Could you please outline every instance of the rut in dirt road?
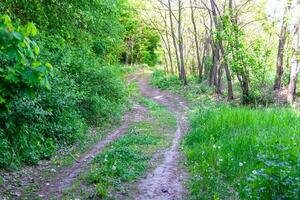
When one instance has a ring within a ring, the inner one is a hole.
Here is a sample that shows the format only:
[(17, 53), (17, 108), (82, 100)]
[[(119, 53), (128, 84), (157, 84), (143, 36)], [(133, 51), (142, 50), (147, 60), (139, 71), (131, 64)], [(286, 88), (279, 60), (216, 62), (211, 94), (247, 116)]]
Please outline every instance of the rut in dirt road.
[(65, 168), (59, 171), (58, 172), (54, 180), (49, 183), (43, 187), (39, 194), (40, 197), (44, 199), (51, 199), (53, 196), (56, 199), (62, 199), (62, 192), (64, 188), (70, 187), (81, 172), (87, 171), (90, 164), (95, 156), (104, 148), (110, 143), (117, 139), (121, 136), (126, 133), (130, 123), (142, 121), (146, 117), (148, 110), (143, 106), (138, 104), (133, 106), (133, 110), (125, 114), (121, 123), (121, 126), (116, 129), (111, 133), (103, 140), (99, 141), (96, 145), (92, 147), (91, 151), (85, 155), (78, 161), (74, 165), (70, 167)]
[(157, 166), (155, 170), (149, 173), (146, 178), (139, 181), (139, 193), (135, 199), (138, 200), (144, 199), (143, 200), (151, 199), (160, 200), (165, 200), (186, 199), (187, 192), (182, 185), (182, 181), (181, 179), (185, 177), (179, 168), (179, 161), (182, 156), (179, 151), (179, 144), (184, 133), (187, 131), (188, 125), (186, 117), (186, 112), (188, 109), (187, 103), (178, 97), (178, 96), (149, 87), (149, 77), (142, 76), (137, 80), (142, 95), (153, 100), (162, 105), (166, 107), (173, 113), (176, 118), (177, 124), (177, 129), (172, 142), (172, 146), (168, 149), (164, 150), (164, 159), (162, 163)]

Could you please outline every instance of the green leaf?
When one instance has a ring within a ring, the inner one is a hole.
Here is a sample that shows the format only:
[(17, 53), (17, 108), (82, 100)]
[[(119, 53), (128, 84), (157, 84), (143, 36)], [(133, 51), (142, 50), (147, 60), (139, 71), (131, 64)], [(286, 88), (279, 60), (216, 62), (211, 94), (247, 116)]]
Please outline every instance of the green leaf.
[(35, 37), (37, 33), (37, 29), (36, 26), (32, 23), (28, 23), (26, 26), (26, 34), (29, 36), (30, 35), (34, 37), (34, 35)]

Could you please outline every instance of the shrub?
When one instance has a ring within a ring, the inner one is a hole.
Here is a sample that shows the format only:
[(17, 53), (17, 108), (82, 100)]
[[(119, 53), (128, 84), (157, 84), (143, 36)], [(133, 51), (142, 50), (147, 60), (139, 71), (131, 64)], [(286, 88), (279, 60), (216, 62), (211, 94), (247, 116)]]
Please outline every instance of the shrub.
[(161, 89), (170, 89), (172, 87), (177, 86), (177, 87), (181, 85), (181, 81), (174, 75), (167, 76), (165, 72), (161, 70), (155, 70), (152, 75), (151, 84)]

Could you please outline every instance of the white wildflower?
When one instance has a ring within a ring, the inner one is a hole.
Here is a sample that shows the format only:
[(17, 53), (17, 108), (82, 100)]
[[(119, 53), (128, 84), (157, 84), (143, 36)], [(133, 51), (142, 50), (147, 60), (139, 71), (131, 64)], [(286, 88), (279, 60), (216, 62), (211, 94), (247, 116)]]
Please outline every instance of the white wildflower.
[(240, 168), (241, 167), (245, 164), (241, 162), (239, 164)]
[(215, 149), (218, 147), (214, 144), (213, 147)]
[(219, 162), (222, 162), (224, 160), (221, 158), (220, 157)]
[(258, 171), (254, 170), (251, 172), (255, 175), (258, 173), (256, 172)]
[(116, 166), (114, 164), (112, 167), (113, 172), (114, 171), (116, 170)]

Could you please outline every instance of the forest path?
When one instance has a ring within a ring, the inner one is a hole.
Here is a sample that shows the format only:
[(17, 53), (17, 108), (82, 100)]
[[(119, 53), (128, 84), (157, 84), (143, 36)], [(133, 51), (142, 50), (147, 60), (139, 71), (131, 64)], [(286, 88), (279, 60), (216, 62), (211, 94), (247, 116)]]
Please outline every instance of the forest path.
[[(186, 117), (186, 113), (188, 110), (188, 106), (186, 102), (176, 95), (150, 87), (149, 84), (150, 75), (142, 73), (140, 74), (134, 74), (129, 76), (129, 82), (136, 81), (140, 89), (141, 95), (152, 100), (165, 107), (175, 116), (177, 124), (177, 129), (173, 137), (172, 143), (171, 147), (162, 151), (163, 161), (152, 171), (147, 174), (146, 178), (142, 179), (138, 182), (139, 191), (135, 198), (139, 200), (155, 199), (156, 200), (162, 199), (167, 200), (180, 199), (184, 199), (187, 193), (182, 184), (182, 180), (186, 178), (179, 166), (179, 160), (181, 159), (181, 155), (179, 151), (179, 146), (182, 136), (186, 132), (188, 125)], [(125, 114), (121, 123), (120, 127), (116, 129), (103, 140), (98, 142), (90, 151), (70, 167), (58, 171), (55, 178), (44, 186), (38, 195), (44, 199), (50, 199), (54, 196), (57, 200), (62, 198), (63, 190), (71, 186), (80, 173), (87, 171), (94, 157), (110, 143), (118, 139), (121, 135), (125, 134), (131, 122), (138, 122), (143, 120), (147, 113), (147, 109), (140, 104), (134, 105), (133, 110)]]
[(187, 112), (189, 108), (186, 101), (179, 97), (175, 95), (168, 92), (153, 88), (149, 87), (149, 76), (145, 75), (141, 75), (140, 77), (136, 78), (136, 80), (140, 88), (141, 95), (145, 97), (153, 100), (159, 104), (164, 106), (173, 113), (176, 119), (177, 125), (177, 129), (173, 137), (172, 144), (170, 148), (164, 150), (163, 153), (164, 158), (162, 163), (161, 163), (152, 171), (148, 173), (146, 178), (141, 180), (138, 182), (139, 192), (134, 199), (138, 200), (146, 200), (148, 199), (163, 200), (186, 199), (187, 193), (182, 184), (186, 177), (187, 176), (179, 166), (179, 160), (181, 160), (182, 156), (179, 150), (180, 141), (182, 137), (188, 128), (187, 116)]

